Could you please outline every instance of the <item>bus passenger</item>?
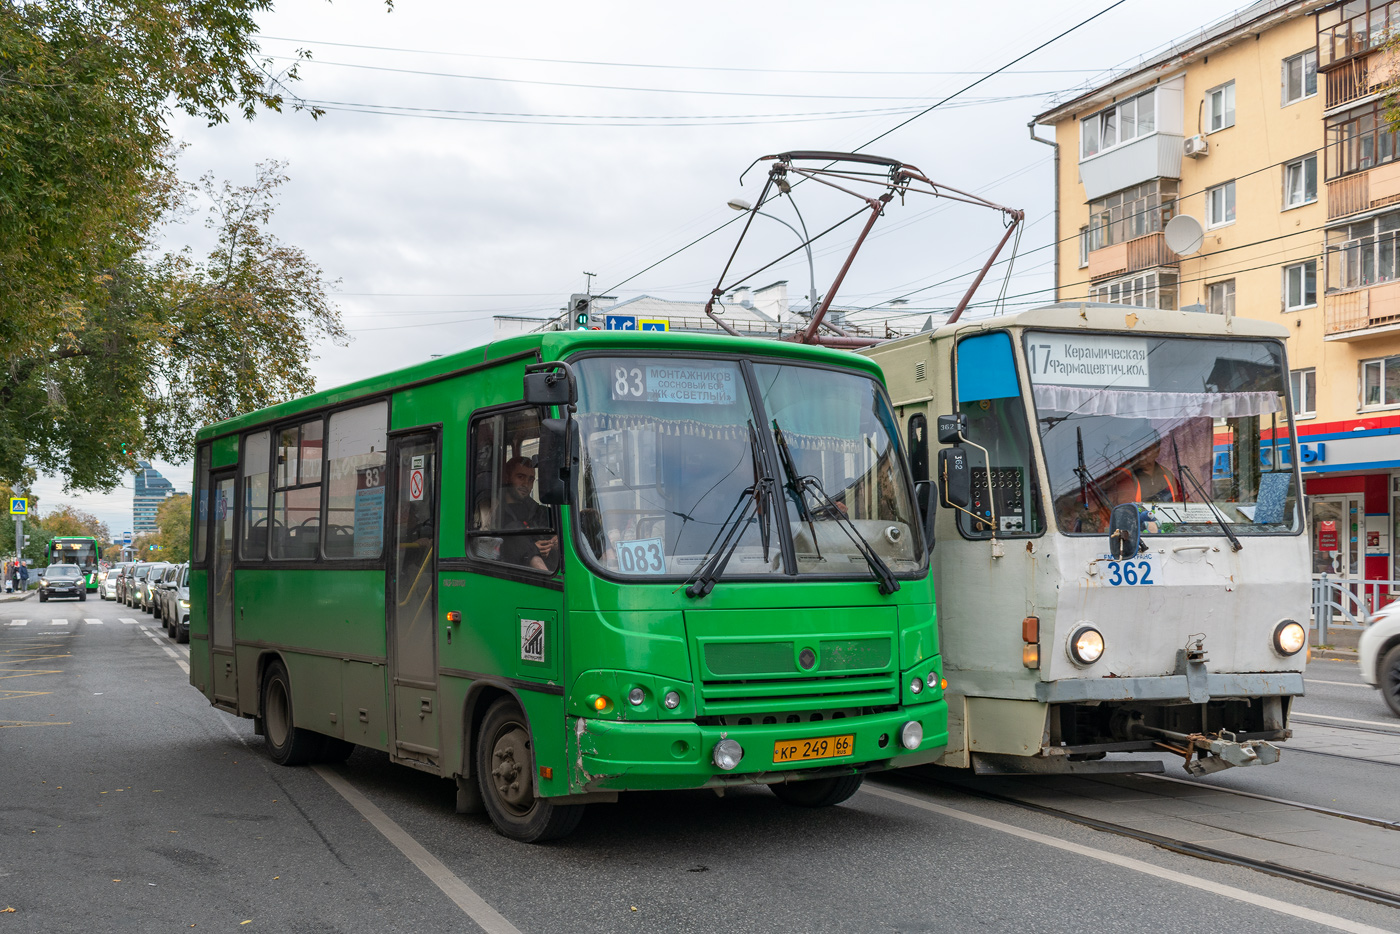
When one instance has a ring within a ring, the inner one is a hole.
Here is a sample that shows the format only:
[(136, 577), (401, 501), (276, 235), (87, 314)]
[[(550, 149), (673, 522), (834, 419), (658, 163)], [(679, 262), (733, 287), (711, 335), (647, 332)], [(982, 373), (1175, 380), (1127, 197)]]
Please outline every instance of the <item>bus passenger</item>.
[[(536, 471), (532, 461), (525, 457), (514, 457), (505, 464), (506, 485), (501, 490), (501, 517), (503, 530), (531, 529), (552, 530), (552, 519), (549, 509), (533, 499)], [(526, 536), (508, 536), (502, 547), (502, 561), (551, 572), (558, 541), (557, 535), (550, 534), (537, 538)]]

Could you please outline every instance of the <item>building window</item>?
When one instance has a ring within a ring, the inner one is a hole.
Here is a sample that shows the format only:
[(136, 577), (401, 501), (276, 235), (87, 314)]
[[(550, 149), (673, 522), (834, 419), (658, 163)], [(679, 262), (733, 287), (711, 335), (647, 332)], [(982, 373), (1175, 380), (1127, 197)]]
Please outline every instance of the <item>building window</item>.
[(1178, 183), (1175, 179), (1159, 179), (1119, 191), (1090, 202), (1090, 221), (1088, 233), (1088, 249), (1092, 251), (1161, 230), (1175, 212)]
[(1395, 161), (1400, 146), (1385, 114), (1383, 99), (1328, 118), (1324, 121), (1327, 158), (1325, 178), (1329, 181), (1339, 177)]
[(1120, 102), (1081, 120), (1081, 159), (1086, 159), (1099, 153), (1155, 132), (1155, 88)]
[(1235, 279), (1229, 279), (1218, 282), (1207, 284), (1207, 308), (1210, 313), (1233, 317), (1235, 309)]
[(1235, 125), (1235, 85), (1232, 81), (1207, 92), (1208, 133), (1212, 133)]
[(1089, 243), (1089, 226), (1082, 226), (1079, 231), (1079, 258), (1078, 262), (1079, 268), (1084, 268), (1088, 266)]
[(1315, 154), (1287, 163), (1284, 167), (1284, 203), (1285, 209), (1316, 202), (1317, 198), (1317, 160)]
[(1093, 285), (1088, 292), (1091, 301), (1134, 305), (1143, 307), (1172, 310), (1177, 309), (1177, 274), (1151, 271), (1145, 274), (1139, 274)]
[(1400, 24), (1400, 3), (1393, 0), (1350, 0), (1346, 4), (1336, 3), (1316, 16), (1318, 36), (1318, 61), (1324, 67), (1382, 46), (1391, 30)]
[(1400, 355), (1362, 362), (1362, 409), (1392, 407), (1400, 404)]
[(1316, 372), (1314, 367), (1290, 371), (1290, 383), (1291, 395), (1295, 416), (1315, 416)]
[(1317, 305), (1316, 288), (1316, 260), (1310, 260), (1302, 263), (1290, 265), (1284, 268), (1284, 306), (1286, 311), (1294, 311)]
[(1206, 190), (1206, 214), (1208, 227), (1217, 227), (1233, 223), (1235, 219), (1235, 182), (1231, 181), (1224, 184)]
[(1396, 240), (1400, 233), (1400, 212), (1392, 212), (1327, 232), (1330, 239), (1327, 245), (1327, 289), (1334, 290), (1366, 287), (1397, 278)]
[(1310, 50), (1285, 59), (1282, 68), (1282, 104), (1286, 106), (1297, 101), (1317, 95), (1317, 54), (1315, 50)]

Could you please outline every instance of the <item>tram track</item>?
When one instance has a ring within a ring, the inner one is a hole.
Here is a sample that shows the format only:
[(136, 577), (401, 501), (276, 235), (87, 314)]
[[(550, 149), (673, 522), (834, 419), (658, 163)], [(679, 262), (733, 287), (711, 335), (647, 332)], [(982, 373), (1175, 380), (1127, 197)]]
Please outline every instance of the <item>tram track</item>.
[[(924, 774), (907, 774), (901, 777), (913, 782), (959, 792), (967, 796), (1014, 806), (1020, 809), (1061, 819), (1104, 832), (1111, 833), (1195, 858), (1253, 869), (1263, 873), (1395, 908), (1400, 908), (1400, 894), (1395, 893), (1307, 870), (1283, 865), (1267, 860), (1238, 855), (1203, 845), (1141, 830), (1047, 805), (1028, 802), (1015, 797)], [(1333, 816), (1399, 829), (1390, 823), (1336, 812)], [(1326, 809), (1298, 805), (1293, 802), (1281, 802), (1325, 813)]]
[[(1155, 781), (1162, 781), (1199, 788), (1208, 788), (1213, 791), (1251, 799), (1265, 801), (1325, 815), (1389, 829), (1400, 831), (1400, 821), (1395, 821), (1363, 815), (1319, 805), (1315, 805), (1212, 784), (1205, 784), (1185, 779), (1162, 775), (1144, 774), (1142, 778)], [(1395, 763), (1381, 763), (1389, 766)]]

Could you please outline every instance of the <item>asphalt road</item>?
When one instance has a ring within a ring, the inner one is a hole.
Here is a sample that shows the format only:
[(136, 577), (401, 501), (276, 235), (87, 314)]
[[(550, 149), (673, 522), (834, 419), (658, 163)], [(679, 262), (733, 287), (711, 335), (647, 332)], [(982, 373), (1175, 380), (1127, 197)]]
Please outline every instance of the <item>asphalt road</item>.
[[(147, 615), (108, 603), (36, 603), (0, 603), (0, 834), (0, 910), (0, 931), (128, 931), (427, 932), (804, 931), (939, 932), (992, 931), (1400, 931), (1400, 912), (1229, 865), (1207, 863), (1045, 816), (898, 777), (871, 783), (845, 806), (816, 812), (787, 808), (765, 791), (625, 795), (617, 805), (593, 807), (574, 836), (553, 845), (527, 846), (501, 838), (483, 817), (455, 815), (452, 784), (390, 763), (384, 755), (361, 749), (335, 771), (276, 767), (265, 758), (249, 723), (212, 709), (187, 681), (182, 647), (171, 646)], [(1299, 764), (1287, 756), (1278, 766), (1248, 772), (1342, 786), (1363, 774), (1345, 761)], [(1371, 699), (1351, 688), (1355, 701), (1308, 698), (1344, 711)]]

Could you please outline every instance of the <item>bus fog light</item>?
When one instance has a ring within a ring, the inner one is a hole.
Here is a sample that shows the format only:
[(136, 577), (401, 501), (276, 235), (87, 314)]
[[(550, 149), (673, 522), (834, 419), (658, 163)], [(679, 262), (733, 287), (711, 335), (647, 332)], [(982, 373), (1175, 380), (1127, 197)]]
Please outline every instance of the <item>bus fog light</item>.
[(633, 687), (628, 694), (628, 700), (631, 705), (638, 706), (642, 704), (645, 698), (644, 691), (639, 687)]
[(732, 739), (722, 739), (715, 746), (712, 753), (712, 761), (717, 768), (730, 772), (738, 766), (743, 756), (742, 746), (736, 741)]
[(673, 710), (679, 706), (680, 702), (680, 698), (679, 693), (673, 690), (666, 693), (663, 702), (666, 708)]
[(1275, 651), (1284, 656), (1291, 656), (1297, 654), (1307, 643), (1307, 634), (1305, 629), (1299, 622), (1292, 620), (1283, 620), (1276, 627), (1273, 634), (1273, 644)]
[(1074, 631), (1070, 638), (1068, 645), (1068, 651), (1072, 661), (1079, 665), (1086, 666), (1092, 664), (1101, 658), (1105, 649), (1105, 640), (1101, 633), (1095, 628), (1091, 626), (1081, 626)]
[(924, 686), (923, 679), (917, 676), (915, 676), (911, 681), (909, 686), (912, 693), (916, 695), (920, 694), (922, 691)]
[(923, 729), (921, 723), (917, 721), (909, 721), (902, 727), (900, 737), (901, 743), (906, 750), (917, 750), (923, 742)]

